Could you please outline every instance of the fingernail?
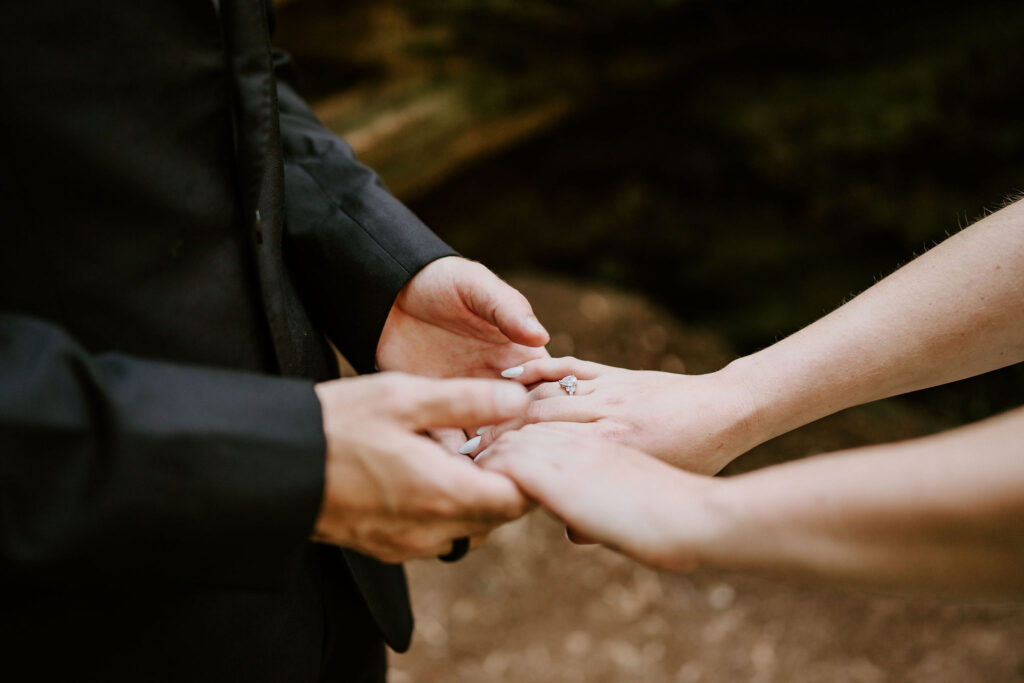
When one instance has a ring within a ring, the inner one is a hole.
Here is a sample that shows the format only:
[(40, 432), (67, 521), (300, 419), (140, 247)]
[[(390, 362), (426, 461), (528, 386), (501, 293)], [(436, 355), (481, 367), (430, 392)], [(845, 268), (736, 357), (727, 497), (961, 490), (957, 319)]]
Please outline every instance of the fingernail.
[(483, 426), (479, 428), (476, 432), (477, 435), (482, 435), (494, 427), (494, 425), (486, 425), (488, 426)]
[(483, 457), (488, 451), (489, 450), (484, 450), (472, 457), (473, 462), (478, 462), (482, 456)]
[(459, 449), (459, 454), (468, 455), (474, 452), (479, 447), (482, 437), (480, 436), (476, 436), (465, 442)]
[(505, 378), (512, 379), (520, 377), (524, 373), (525, 369), (523, 366), (514, 366), (516, 367), (509, 368), (501, 372), (501, 376)]

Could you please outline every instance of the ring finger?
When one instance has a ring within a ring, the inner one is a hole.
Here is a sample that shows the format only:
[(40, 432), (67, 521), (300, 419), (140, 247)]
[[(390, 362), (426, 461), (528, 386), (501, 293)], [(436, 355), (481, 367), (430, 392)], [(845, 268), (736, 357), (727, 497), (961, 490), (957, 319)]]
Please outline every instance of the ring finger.
[[(566, 389), (557, 381), (545, 381), (538, 384), (528, 392), (528, 398), (532, 401), (566, 397), (570, 395)], [(594, 381), (577, 380), (575, 390), (573, 395), (578, 396), (585, 396), (595, 391)]]

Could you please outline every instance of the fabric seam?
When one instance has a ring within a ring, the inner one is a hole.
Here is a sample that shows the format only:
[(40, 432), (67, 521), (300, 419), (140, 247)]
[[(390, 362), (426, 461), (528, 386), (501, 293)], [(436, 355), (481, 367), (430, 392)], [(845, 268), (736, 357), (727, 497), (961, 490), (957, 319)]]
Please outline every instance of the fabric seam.
[[(381, 243), (371, 231), (367, 229), (363, 223), (353, 216), (337, 201), (330, 195), (316, 176), (303, 166), (294, 160), (290, 160), (286, 162), (292, 164), (299, 169), (312, 180), (318, 190), (332, 207), (347, 217), (361, 229), (380, 249), (384, 253), (407, 274), (411, 277), (414, 273), (404, 264)], [(328, 215), (316, 225), (322, 225), (329, 217)], [(304, 158), (319, 159), (322, 157), (305, 157)]]

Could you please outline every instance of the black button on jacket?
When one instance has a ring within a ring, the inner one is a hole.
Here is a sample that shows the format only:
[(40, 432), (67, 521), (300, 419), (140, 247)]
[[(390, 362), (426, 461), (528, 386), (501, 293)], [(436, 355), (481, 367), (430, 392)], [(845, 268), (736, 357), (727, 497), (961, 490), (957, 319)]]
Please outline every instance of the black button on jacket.
[(5, 2), (0, 10), (0, 210), (0, 675), (4, 680), (263, 681), (361, 680), (381, 664), (381, 636), (399, 650), (407, 646), (412, 624), (401, 570), (352, 553), (307, 543), (322, 496), (325, 441), (312, 382), (334, 375), (326, 334), (360, 371), (371, 370), (377, 338), (396, 292), (426, 263), (452, 252), (386, 191), (342, 142), (326, 131), (286, 82), (268, 46), (268, 8), (257, 0), (121, 0), (97, 1)]

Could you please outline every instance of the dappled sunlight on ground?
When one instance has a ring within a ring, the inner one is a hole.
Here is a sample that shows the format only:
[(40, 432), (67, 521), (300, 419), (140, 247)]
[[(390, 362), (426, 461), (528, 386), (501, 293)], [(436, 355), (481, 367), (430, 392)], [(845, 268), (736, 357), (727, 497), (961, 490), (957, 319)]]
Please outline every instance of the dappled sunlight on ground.
[[(541, 511), (496, 531), (487, 545), (453, 566), (427, 560), (408, 565), (418, 626), (411, 652), (392, 657), (391, 683), (438, 682), (680, 682), (879, 683), (884, 681), (985, 682), (1021, 680), (1024, 674), (1024, 604), (958, 601), (931, 597), (914, 597), (718, 571), (701, 571), (687, 575), (655, 571), (602, 548), (572, 546), (558, 523)], [(717, 368), (731, 358), (712, 335), (690, 329), (639, 297), (542, 278), (512, 279), (533, 302), (539, 316), (555, 336), (553, 351), (626, 366), (702, 372)], [(887, 400), (878, 405), (847, 411), (764, 445), (736, 463), (740, 470), (849, 446), (918, 435), (943, 426), (913, 406)]]

